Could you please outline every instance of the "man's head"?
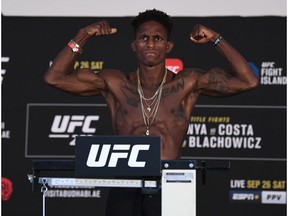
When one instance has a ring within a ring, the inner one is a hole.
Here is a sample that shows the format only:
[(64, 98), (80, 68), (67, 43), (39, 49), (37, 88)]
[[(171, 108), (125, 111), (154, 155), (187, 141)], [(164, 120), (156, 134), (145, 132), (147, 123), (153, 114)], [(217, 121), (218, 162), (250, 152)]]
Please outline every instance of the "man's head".
[(151, 9), (153, 10), (147, 10), (144, 12), (140, 12), (137, 16), (132, 19), (131, 23), (134, 29), (134, 33), (136, 36), (136, 33), (140, 26), (144, 23), (148, 21), (155, 21), (163, 25), (167, 31), (168, 38), (170, 38), (171, 32), (172, 32), (173, 24), (172, 20), (171, 20), (170, 16), (163, 12), (155, 9)]

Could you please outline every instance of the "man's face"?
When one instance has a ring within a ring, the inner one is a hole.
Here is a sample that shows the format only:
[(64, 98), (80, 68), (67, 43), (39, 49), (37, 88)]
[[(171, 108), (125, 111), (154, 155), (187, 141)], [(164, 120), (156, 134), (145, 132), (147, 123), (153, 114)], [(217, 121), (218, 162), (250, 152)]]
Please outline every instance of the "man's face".
[(151, 66), (157, 65), (165, 60), (166, 54), (171, 51), (172, 47), (172, 43), (168, 41), (168, 36), (165, 27), (161, 24), (155, 21), (149, 21), (142, 24), (139, 28), (136, 34), (136, 39), (132, 42), (131, 46), (137, 57), (140, 63), (144, 65)]

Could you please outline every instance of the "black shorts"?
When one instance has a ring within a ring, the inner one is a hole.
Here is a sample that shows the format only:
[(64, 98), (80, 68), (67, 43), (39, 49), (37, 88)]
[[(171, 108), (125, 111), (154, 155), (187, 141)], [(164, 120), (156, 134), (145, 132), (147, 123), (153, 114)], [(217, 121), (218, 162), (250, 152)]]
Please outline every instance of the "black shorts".
[(106, 216), (161, 216), (161, 192), (150, 194), (142, 194), (142, 190), (138, 188), (111, 188), (108, 197), (106, 207)]

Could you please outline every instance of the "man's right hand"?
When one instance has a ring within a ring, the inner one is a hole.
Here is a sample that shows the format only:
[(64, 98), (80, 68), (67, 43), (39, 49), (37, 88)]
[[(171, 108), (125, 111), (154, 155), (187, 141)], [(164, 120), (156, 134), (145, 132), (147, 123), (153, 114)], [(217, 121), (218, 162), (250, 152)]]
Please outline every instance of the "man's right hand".
[(111, 28), (107, 21), (104, 20), (90, 25), (84, 28), (88, 35), (92, 37), (95, 36), (103, 36), (113, 34), (117, 32), (117, 29), (115, 28)]

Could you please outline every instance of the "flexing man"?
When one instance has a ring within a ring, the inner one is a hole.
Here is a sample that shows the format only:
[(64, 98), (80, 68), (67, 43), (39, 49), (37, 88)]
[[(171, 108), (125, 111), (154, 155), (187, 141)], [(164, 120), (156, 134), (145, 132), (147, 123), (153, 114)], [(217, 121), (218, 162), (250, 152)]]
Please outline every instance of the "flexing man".
[[(207, 71), (191, 68), (185, 69), (175, 74), (165, 68), (165, 57), (173, 49), (173, 43), (170, 39), (170, 35), (173, 25), (169, 16), (165, 13), (154, 9), (143, 12), (131, 21), (135, 31), (135, 37), (130, 45), (138, 60), (138, 67), (135, 71), (128, 73), (113, 69), (104, 69), (96, 73), (89, 69), (80, 69), (76, 71), (73, 68), (77, 58), (88, 39), (117, 33), (117, 29), (112, 27), (105, 21), (101, 21), (80, 29), (78, 33), (58, 55), (46, 74), (45, 80), (49, 85), (74, 94), (86, 96), (103, 95), (111, 112), (113, 132), (118, 135), (161, 136), (161, 156), (163, 160), (170, 160), (179, 159), (181, 154), (181, 146), (186, 135), (190, 117), (198, 98), (201, 94), (209, 96), (227, 96), (253, 89), (258, 85), (258, 80), (242, 55), (237, 51), (218, 33), (202, 25), (195, 25), (190, 36), (191, 41), (195, 43), (211, 43), (224, 56), (230, 67), (230, 71), (225, 71), (220, 68), (212, 68)], [(118, 215), (128, 215), (126, 212)]]

